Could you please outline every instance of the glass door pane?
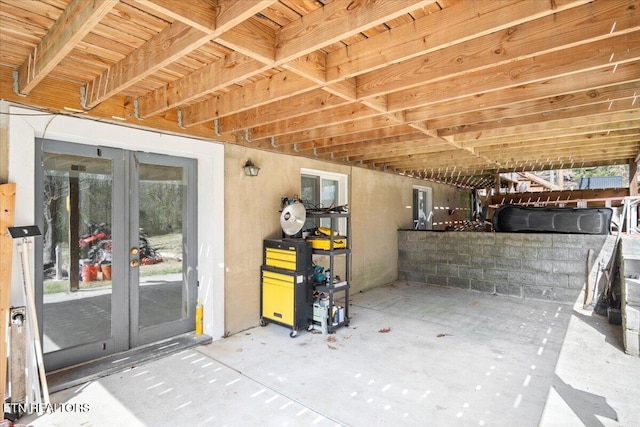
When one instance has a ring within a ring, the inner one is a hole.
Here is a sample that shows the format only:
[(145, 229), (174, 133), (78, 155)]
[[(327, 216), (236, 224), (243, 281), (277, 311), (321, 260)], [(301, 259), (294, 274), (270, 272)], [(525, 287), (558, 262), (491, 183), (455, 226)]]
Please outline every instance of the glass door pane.
[(139, 254), (131, 260), (139, 265), (133, 267), (131, 272), (133, 297), (132, 318), (137, 321), (132, 324), (134, 345), (193, 330), (197, 280), (195, 269), (195, 179), (195, 162), (144, 153), (135, 153), (135, 189), (132, 194), (138, 194), (132, 200), (131, 231), (138, 231), (137, 243)]
[[(114, 179), (112, 158), (102, 155), (102, 149), (86, 151), (95, 157), (56, 152), (42, 151), (41, 185), (43, 190), (41, 194), (43, 242), (42, 253), (42, 288), (38, 289), (42, 301), (43, 349), (44, 354), (65, 353), (80, 356), (92, 352), (101, 355), (114, 350), (112, 308), (113, 285), (111, 270)], [(49, 368), (56, 368), (55, 361)]]

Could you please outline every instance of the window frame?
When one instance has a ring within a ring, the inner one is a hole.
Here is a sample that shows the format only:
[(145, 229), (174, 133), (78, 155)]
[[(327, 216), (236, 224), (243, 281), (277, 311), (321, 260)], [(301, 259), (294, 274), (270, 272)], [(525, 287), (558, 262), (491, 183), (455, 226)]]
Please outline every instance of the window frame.
[[(335, 206), (348, 205), (348, 182), (349, 176), (345, 174), (305, 168), (300, 168), (300, 194), (302, 194), (302, 176), (316, 177), (318, 178), (320, 187), (318, 190), (318, 196), (321, 200), (322, 187), (321, 189), (323, 179), (337, 181), (338, 189), (338, 199), (335, 204)], [(343, 219), (338, 219), (338, 232), (343, 235), (346, 231), (346, 221)], [(322, 224), (317, 225), (329, 226), (328, 220), (322, 220)]]
[[(430, 187), (416, 185), (412, 185), (412, 222), (414, 230), (433, 230), (433, 189)], [(425, 209), (426, 221), (425, 228), (419, 228), (419, 218), (416, 217), (416, 213), (418, 212), (418, 208), (415, 204), (417, 199), (416, 196), (416, 192), (425, 192), (427, 200), (426, 199), (427, 208), (430, 207), (430, 209)]]

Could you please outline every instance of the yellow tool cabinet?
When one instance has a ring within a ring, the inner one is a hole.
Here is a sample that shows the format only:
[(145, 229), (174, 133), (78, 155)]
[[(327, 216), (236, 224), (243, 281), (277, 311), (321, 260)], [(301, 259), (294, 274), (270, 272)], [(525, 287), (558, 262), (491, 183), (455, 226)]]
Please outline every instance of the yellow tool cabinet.
[(265, 326), (269, 323), (274, 323), (291, 328), (290, 336), (295, 337), (299, 329), (306, 328), (311, 324), (312, 278), (312, 272), (311, 247), (306, 241), (298, 239), (285, 239), (281, 240), (264, 240), (264, 262), (261, 268), (261, 302), (260, 325)]

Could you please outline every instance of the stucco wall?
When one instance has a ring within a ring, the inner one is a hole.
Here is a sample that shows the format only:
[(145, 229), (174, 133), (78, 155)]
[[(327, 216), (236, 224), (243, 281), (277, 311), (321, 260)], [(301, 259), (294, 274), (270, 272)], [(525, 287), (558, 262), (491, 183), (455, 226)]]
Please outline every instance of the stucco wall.
[[(226, 332), (232, 334), (257, 325), (259, 320), (260, 300), (260, 267), (262, 263), (262, 243), (265, 238), (280, 238), (281, 232), (279, 221), (280, 200), (282, 196), (290, 197), (300, 192), (300, 168), (345, 174), (349, 177), (349, 205), (352, 227), (351, 243), (352, 253), (351, 285), (352, 293), (389, 283), (397, 279), (397, 229), (412, 227), (412, 185), (433, 187), (434, 206), (446, 203), (454, 207), (462, 207), (461, 203), (469, 199), (469, 192), (450, 186), (371, 170), (262, 151), (236, 145), (226, 144), (225, 149), (225, 306)], [(248, 158), (261, 169), (258, 177), (251, 178), (244, 175), (242, 167)], [(436, 214), (448, 218), (453, 217), (442, 210)], [(453, 215), (468, 216), (468, 211), (460, 211)]]
[[(273, 153), (230, 144), (225, 144), (225, 320), (225, 332), (232, 334), (257, 325), (259, 320), (260, 302), (260, 267), (262, 263), (262, 247), (264, 238), (281, 238), (281, 230), (279, 220), (280, 201), (282, 196), (292, 197), (300, 192), (300, 168), (307, 168), (345, 174), (350, 174), (350, 167), (325, 163), (297, 157)], [(258, 177), (248, 177), (244, 175), (243, 166), (248, 159), (261, 168)]]

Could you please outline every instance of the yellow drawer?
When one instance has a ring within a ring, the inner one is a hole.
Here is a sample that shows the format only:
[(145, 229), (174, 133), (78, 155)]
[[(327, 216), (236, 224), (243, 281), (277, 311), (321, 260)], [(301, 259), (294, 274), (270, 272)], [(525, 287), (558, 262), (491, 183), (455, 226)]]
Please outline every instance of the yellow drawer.
[(293, 286), (295, 276), (292, 274), (284, 274), (267, 270), (263, 270), (263, 281), (271, 283), (283, 282), (280, 284), (286, 284), (289, 286)]
[(296, 251), (278, 249), (272, 248), (266, 248), (265, 255), (265, 264), (268, 266), (290, 270), (296, 270)]

